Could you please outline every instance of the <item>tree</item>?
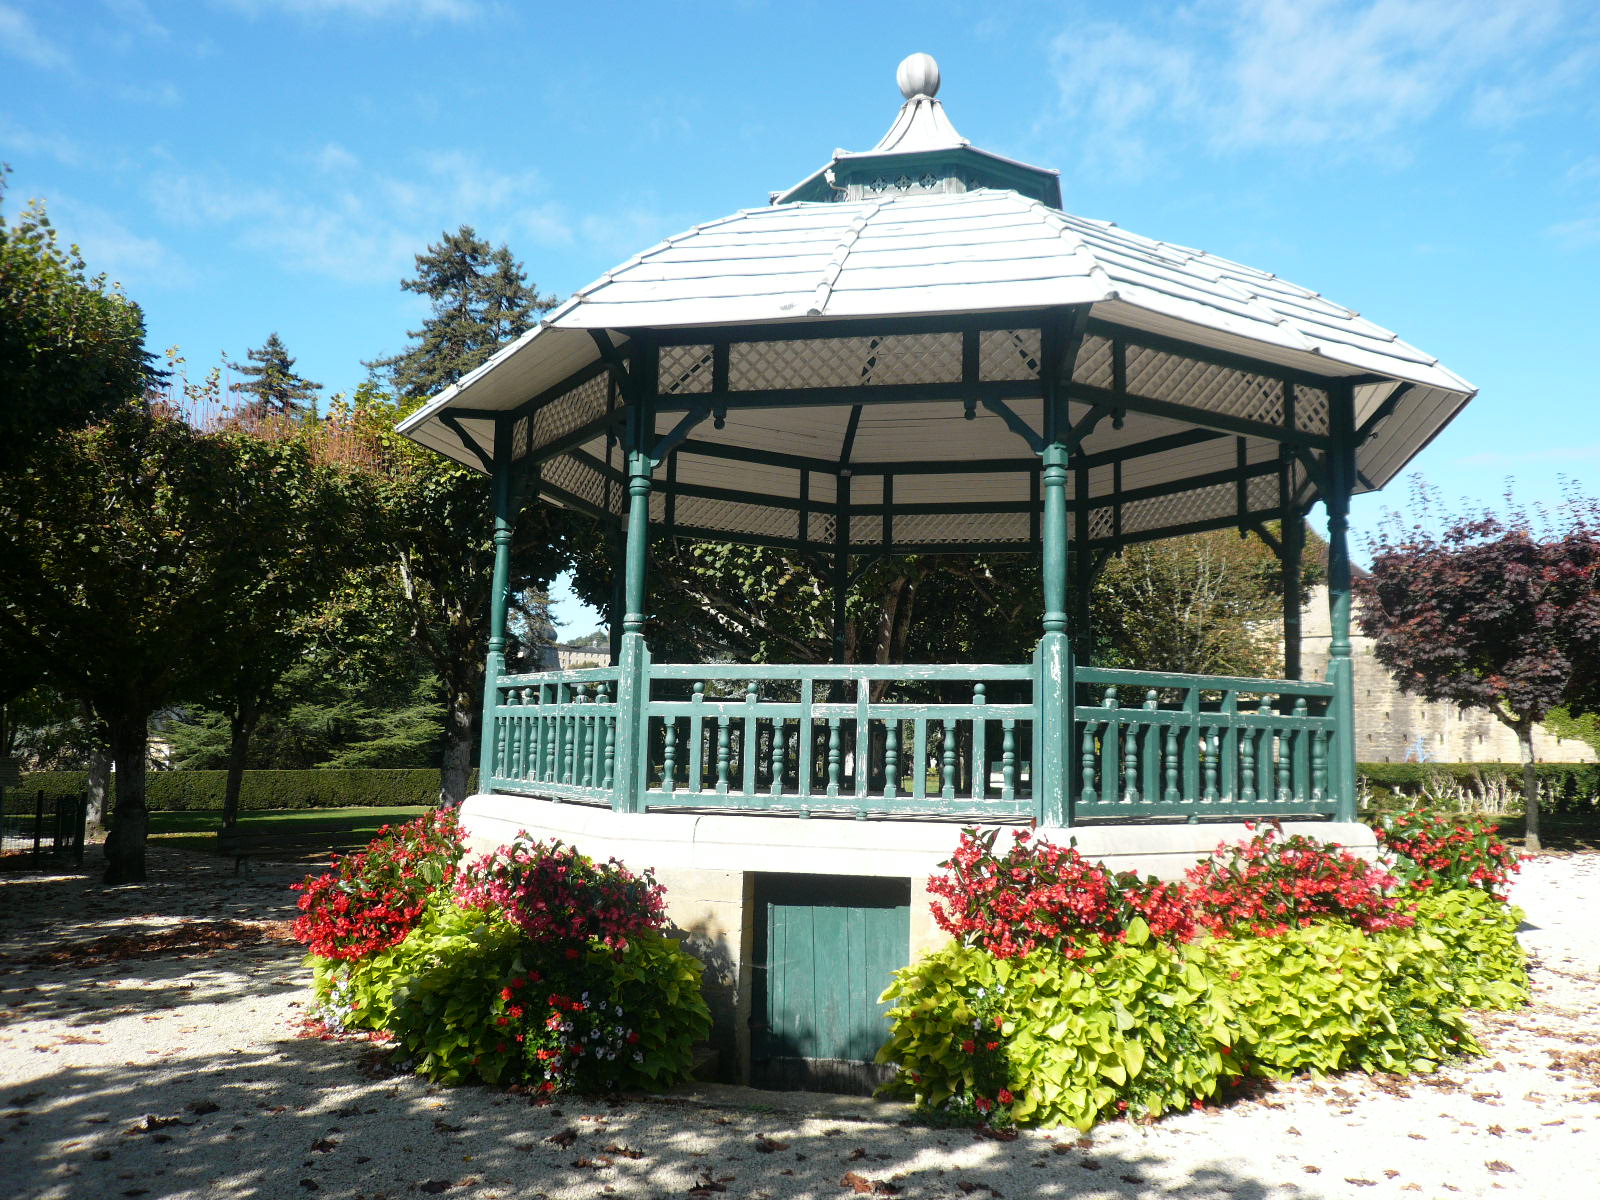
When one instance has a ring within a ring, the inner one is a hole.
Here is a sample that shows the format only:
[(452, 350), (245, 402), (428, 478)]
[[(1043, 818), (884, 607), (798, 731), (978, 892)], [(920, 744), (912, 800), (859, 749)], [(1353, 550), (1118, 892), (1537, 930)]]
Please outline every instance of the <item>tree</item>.
[(147, 817), (144, 801), (145, 755), (151, 713), (195, 689), (209, 656), (230, 632), (221, 599), (249, 585), (254, 564), (248, 547), (233, 536), (239, 523), (236, 505), (253, 495), (254, 480), (234, 477), (225, 447), (139, 401), (127, 402), (103, 423), (49, 443), (29, 459), (24, 470), (0, 474), (0, 650), (24, 652), (43, 662), (57, 687), (90, 705), (107, 728), (117, 775), (117, 804), (107, 850), (106, 882), (142, 880)]
[(1512, 504), (1504, 515), (1491, 512), (1441, 517), (1436, 493), (1418, 488), (1419, 522), (1406, 528), (1396, 515), (1373, 541), (1371, 574), (1359, 583), (1361, 626), (1375, 641), (1375, 653), (1403, 690), (1433, 700), (1488, 711), (1517, 735), (1523, 765), (1527, 848), (1540, 849), (1538, 801), (1532, 740), (1533, 728), (1560, 704), (1591, 708), (1600, 693), (1600, 503), (1569, 496), (1552, 527), (1542, 527)]
[(250, 740), (264, 715), (280, 701), (283, 676), (306, 652), (314, 616), (333, 594), (346, 572), (364, 564), (376, 552), (364, 530), (369, 506), (364, 476), (314, 459), (308, 431), (267, 437), (230, 429), (208, 436), (228, 454), (228, 484), (249, 486), (252, 496), (223, 496), (223, 503), (233, 518), (233, 536), (250, 557), (253, 569), (228, 593), (215, 596), (215, 603), (225, 611), (223, 639), (213, 648), (206, 670), (207, 693), (230, 723), (230, 743), (223, 813), (224, 828), (234, 825)]
[[(353, 399), (348, 420), (367, 446), (363, 459), (371, 473), (375, 537), (386, 551), (386, 561), (351, 581), (354, 608), (360, 611), (365, 639), (414, 643), (435, 671), (444, 696), (445, 728), (441, 767), (441, 804), (459, 804), (465, 797), (481, 715), (494, 549), (490, 490), (484, 477), (398, 435), (393, 426), (413, 405), (397, 405), (371, 385), (364, 385)], [(566, 563), (567, 522), (561, 512), (535, 504), (524, 509), (513, 529), (511, 602), (535, 605), (516, 614), (511, 628), (539, 625), (537, 607), (547, 585)]]
[(298, 375), (294, 370), (295, 359), (290, 356), (277, 333), (273, 332), (262, 347), (246, 351), (247, 364), (229, 363), (229, 368), (246, 377), (229, 385), (229, 392), (241, 393), (251, 397), (246, 410), (248, 416), (258, 419), (271, 416), (292, 418), (304, 415), (322, 386)]
[[(76, 247), (63, 250), (42, 206), (34, 201), (14, 224), (7, 224), (0, 206), (0, 472), (17, 465), (40, 439), (87, 424), (143, 391), (154, 375), (143, 347), (143, 312), (102, 275), (90, 277)], [(0, 169), (0, 203), (4, 197), (4, 172)]]
[(537, 314), (549, 309), (557, 302), (527, 283), (526, 272), (504, 244), (493, 249), (467, 224), (415, 257), (416, 277), (401, 282), (402, 289), (428, 297), (433, 313), (420, 329), (407, 333), (416, 343), (400, 353), (365, 364), (386, 375), (395, 394), (407, 400), (426, 400), (487, 360), (498, 349), (530, 328)]
[[(402, 288), (429, 297), (433, 315), (409, 335), (416, 343), (401, 353), (366, 364), (389, 379), (400, 401), (397, 406), (370, 385), (356, 398), (358, 424), (370, 433), (378, 468), (378, 497), (392, 559), (383, 579), (374, 578), (374, 592), (396, 597), (390, 610), (395, 631), (415, 639), (434, 666), (446, 695), (446, 729), (440, 802), (455, 805), (465, 798), (472, 748), (479, 726), (493, 557), (491, 492), (487, 479), (393, 434), (393, 424), (419, 404), (486, 361), (499, 348), (522, 334), (556, 301), (527, 283), (525, 270), (504, 244), (494, 249), (466, 225), (415, 257), (416, 277), (402, 281)], [(546, 585), (562, 565), (563, 517), (546, 508), (530, 508), (519, 521), (513, 544), (513, 598)]]

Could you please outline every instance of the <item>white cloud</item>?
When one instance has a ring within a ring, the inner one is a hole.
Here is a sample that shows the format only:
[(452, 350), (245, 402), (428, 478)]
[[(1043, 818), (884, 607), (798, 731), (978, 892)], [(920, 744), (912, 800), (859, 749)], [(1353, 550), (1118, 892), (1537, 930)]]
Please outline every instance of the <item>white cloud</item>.
[(65, 69), (71, 67), (72, 61), (67, 52), (37, 29), (32, 20), (25, 12), (10, 4), (0, 3), (0, 51), (44, 69)]
[(49, 213), (63, 240), (78, 245), (91, 273), (105, 273), (112, 281), (122, 284), (136, 300), (142, 291), (187, 288), (196, 280), (195, 272), (180, 256), (159, 240), (130, 230), (117, 216), (97, 206), (59, 195), (50, 199)]
[(0, 113), (0, 158), (18, 155), (31, 155), (48, 158), (66, 166), (79, 166), (85, 163), (88, 157), (83, 147), (73, 139), (61, 134), (29, 129)]
[(1170, 12), (1161, 33), (1148, 34), (1105, 20), (1075, 21), (1050, 47), (1060, 95), (1060, 119), (1081, 132), (1090, 156), (1137, 174), (1157, 157), (1145, 135), (1160, 125), (1163, 142), (1193, 142), (1220, 153), (1287, 147), (1378, 158), (1406, 157), (1414, 129), (1443, 110), (1461, 110), (1471, 121), (1504, 126), (1541, 107), (1599, 65), (1592, 50), (1564, 51), (1574, 23), (1563, 0), (1230, 0), (1201, 0)]
[(1545, 230), (1546, 234), (1565, 247), (1572, 249), (1584, 249), (1600, 246), (1600, 215), (1590, 215), (1551, 225)]
[(584, 238), (605, 245), (633, 230), (651, 227), (657, 237), (661, 219), (631, 211), (609, 220), (591, 215), (578, 220), (546, 196), (541, 178), (533, 171), (504, 171), (458, 150), (418, 152), (402, 171), (372, 169), (338, 143), (328, 143), (299, 157), (321, 169), (299, 174), (294, 186), (262, 186), (226, 176), (168, 169), (150, 183), (150, 200), (162, 218), (178, 226), (218, 228), (229, 232), (237, 245), (269, 254), (293, 270), (357, 284), (394, 283), (412, 270), (414, 255), (443, 231), (469, 223), (492, 241), (549, 246), (570, 246), (581, 223)]

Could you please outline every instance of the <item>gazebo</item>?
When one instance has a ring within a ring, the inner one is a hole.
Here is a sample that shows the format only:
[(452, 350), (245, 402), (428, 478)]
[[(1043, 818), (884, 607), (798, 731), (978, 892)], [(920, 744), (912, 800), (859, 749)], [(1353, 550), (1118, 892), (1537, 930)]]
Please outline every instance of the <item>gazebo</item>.
[[(1471, 385), (1357, 313), (1262, 271), (1063, 212), (1058, 174), (977, 148), (959, 135), (940, 104), (934, 60), (914, 54), (898, 70), (904, 105), (877, 147), (833, 159), (770, 201), (675, 235), (608, 272), (405, 422), (403, 433), (494, 478), (496, 553), (479, 793), (464, 811), (474, 831), (545, 830), (669, 870), (731, 873), (722, 940), (732, 961), (773, 971), (788, 878), (916, 877), (954, 845), (949, 821), (1029, 822), (1137, 852), (1212, 846), (1218, 834), (1176, 831), (1218, 818), (1283, 816), (1355, 821), (1347, 516), (1351, 494), (1384, 486), (1474, 394)], [(1283, 561), (1286, 680), (1224, 678), (1109, 669), (1075, 660), (1072, 633), (1086, 619), (1088, 584), (1109, 554), (1135, 543), (1224, 527), (1257, 532)], [(654, 662), (649, 649), (647, 557), (653, 535), (772, 546), (828, 561), (836, 595), (835, 663), (801, 666)], [(851, 574), (883, 555), (1009, 552), (1038, 554), (1044, 586), (1034, 661), (985, 665), (845, 663), (839, 627)], [(623, 554), (611, 666), (530, 674), (505, 673), (507, 556), (517, 507), (535, 499), (593, 515)], [(1328, 513), (1332, 652), (1326, 680), (1297, 677), (1301, 519), (1319, 501)]]

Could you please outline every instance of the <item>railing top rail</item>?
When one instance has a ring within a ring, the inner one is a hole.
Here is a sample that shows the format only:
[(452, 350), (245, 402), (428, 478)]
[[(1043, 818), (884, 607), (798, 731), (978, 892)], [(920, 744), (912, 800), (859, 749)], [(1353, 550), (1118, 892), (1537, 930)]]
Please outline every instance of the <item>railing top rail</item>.
[(1334, 686), (1328, 682), (1194, 675), (1084, 666), (1077, 669), (1075, 677), (1079, 684), (1122, 685), (1150, 688), (1180, 688), (1213, 691), (1233, 691), (1314, 696), (1333, 696)]
[(497, 676), (496, 686), (505, 687), (530, 686), (553, 683), (616, 682), (619, 675), (619, 668), (614, 666), (579, 668)]
[(1036, 670), (1029, 664), (988, 665), (968, 664), (666, 664), (651, 663), (649, 670), (651, 679), (748, 681), (752, 680), (813, 681), (856, 680), (897, 682), (994, 681), (1031, 681)]

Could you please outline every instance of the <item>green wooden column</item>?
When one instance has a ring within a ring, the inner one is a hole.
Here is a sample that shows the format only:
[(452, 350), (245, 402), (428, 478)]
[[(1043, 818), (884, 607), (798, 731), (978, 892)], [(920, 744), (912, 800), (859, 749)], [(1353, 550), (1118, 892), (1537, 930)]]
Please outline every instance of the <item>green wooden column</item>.
[(1281, 459), (1280, 470), (1280, 529), (1279, 533), (1281, 576), (1283, 603), (1282, 625), (1284, 642), (1284, 677), (1299, 681), (1302, 677), (1302, 614), (1303, 600), (1301, 576), (1304, 547), (1304, 516), (1290, 494), (1292, 456), (1286, 450)]
[(1070, 789), (1067, 769), (1069, 741), (1073, 730), (1073, 659), (1068, 633), (1069, 536), (1067, 491), (1070, 431), (1063, 375), (1067, 361), (1067, 332), (1061, 325), (1047, 321), (1042, 331), (1041, 376), (1043, 403), (1041, 562), (1044, 610), (1042, 635), (1037, 652), (1036, 704), (1038, 713), (1034, 750), (1034, 799), (1036, 820), (1045, 827), (1064, 827), (1070, 823)]
[(618, 662), (615, 765), (612, 808), (626, 812), (642, 811), (648, 761), (644, 712), (648, 694), (648, 652), (644, 636), (646, 585), (653, 462), (650, 453), (654, 438), (654, 417), (658, 356), (654, 345), (637, 338), (630, 374), (625, 452), (628, 481), (628, 514), (625, 534), (622, 632)]
[(497, 681), (505, 669), (506, 632), (512, 538), (516, 516), (513, 493), (513, 421), (507, 417), (496, 420), (494, 438), (492, 488), (494, 561), (489, 602), (489, 635), (485, 668), (484, 697), (480, 727), (479, 791), (492, 791), (491, 781), (495, 774), (495, 751), (496, 739), (494, 711), (498, 701)]
[(1329, 524), (1328, 578), (1331, 632), (1327, 680), (1335, 686), (1331, 703), (1335, 724), (1329, 766), (1329, 780), (1338, 820), (1353, 821), (1356, 816), (1354, 697), (1352, 650), (1350, 638), (1352, 591), (1348, 536), (1349, 507), (1356, 480), (1354, 409), (1353, 388), (1347, 385), (1333, 389), (1330, 424), (1333, 446), (1327, 457), (1325, 502)]

